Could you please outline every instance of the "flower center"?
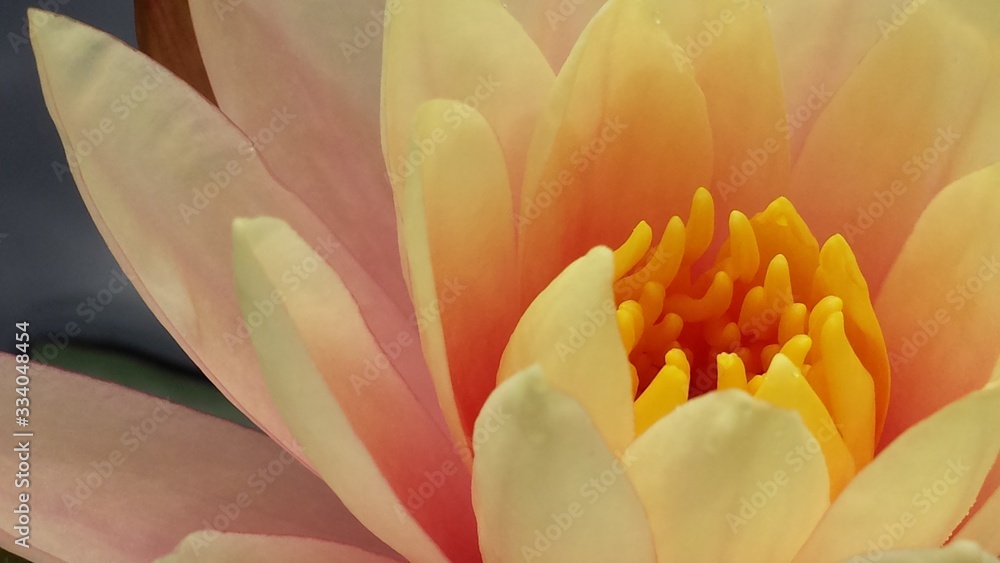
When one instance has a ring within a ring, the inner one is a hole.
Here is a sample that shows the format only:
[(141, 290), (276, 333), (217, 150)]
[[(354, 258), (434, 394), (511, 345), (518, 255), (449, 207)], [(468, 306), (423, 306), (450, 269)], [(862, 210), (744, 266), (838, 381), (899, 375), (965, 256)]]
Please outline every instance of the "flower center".
[(614, 253), (617, 320), (632, 368), (635, 418), (637, 435), (690, 398), (717, 389), (738, 389), (773, 404), (798, 411), (817, 442), (789, 455), (825, 455), (831, 479), (831, 493), (834, 497), (858, 470), (872, 459), (888, 401), (889, 375), (885, 344), (871, 305), (867, 287), (848, 242), (840, 235), (832, 236), (821, 248), (788, 199), (780, 198), (752, 218), (734, 210), (729, 217), (729, 235), (719, 248), (713, 263), (704, 256), (712, 245), (715, 211), (711, 194), (702, 188), (695, 193), (688, 222), (673, 216), (654, 247), (652, 228), (643, 221)]

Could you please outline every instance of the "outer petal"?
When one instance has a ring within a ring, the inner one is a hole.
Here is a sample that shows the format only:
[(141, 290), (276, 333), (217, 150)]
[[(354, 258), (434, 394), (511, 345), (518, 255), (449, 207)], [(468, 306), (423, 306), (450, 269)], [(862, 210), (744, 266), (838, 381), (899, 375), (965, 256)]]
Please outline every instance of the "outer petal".
[(971, 542), (960, 542), (941, 549), (886, 551), (876, 548), (876, 550), (844, 560), (840, 563), (866, 563), (870, 561), (878, 561), (884, 563), (994, 563), (996, 559)]
[(829, 491), (827, 469), (815, 441), (796, 413), (755, 400), (739, 390), (711, 393), (684, 404), (649, 428), (629, 447), (625, 459), (630, 461), (629, 475), (646, 507), (657, 544), (658, 562), (777, 563), (790, 561), (828, 505)]
[(711, 132), (704, 98), (690, 69), (674, 61), (683, 51), (674, 43), (661, 19), (667, 17), (656, 0), (611, 0), (593, 20), (579, 40), (561, 72), (531, 143), (519, 216), (523, 298), (527, 302), (540, 292), (563, 268), (597, 244), (616, 245), (625, 240), (639, 220), (647, 220), (656, 233), (662, 230), (671, 216), (689, 207), (693, 190), (710, 182), (712, 166)]
[[(980, 160), (974, 169), (962, 154), (979, 149), (965, 138), (979, 129), (981, 120), (989, 122), (994, 135), (1000, 123), (991, 116), (993, 100), (1000, 95), (990, 84), (1000, 78), (1000, 49), (945, 2), (925, 3), (873, 49), (832, 100), (815, 125), (793, 170), (791, 196), (820, 239), (840, 231), (851, 242), (870, 287), (876, 296), (892, 261), (886, 257), (896, 256), (922, 210), (942, 186), (978, 168), (996, 162), (996, 158)], [(988, 19), (996, 17), (994, 2), (981, 2), (991, 6)]]
[[(270, 218), (235, 221), (233, 229), (235, 275), (240, 299), (269, 391), (311, 463), (362, 523), (411, 560), (469, 560), (478, 557), (467, 468), (450, 441), (416, 401), (366, 327), (357, 306), (341, 280), (288, 225)], [(412, 346), (416, 337), (404, 332), (408, 339), (397, 347)]]
[(796, 558), (797, 562), (819, 563), (836, 561), (866, 551), (873, 544), (890, 543), (894, 549), (939, 547), (967, 513), (1000, 449), (1000, 433), (995, 432), (1000, 423), (1000, 384), (992, 384), (955, 402), (908, 430), (878, 455), (848, 486), (829, 509), (811, 537)]
[(976, 542), (986, 550), (995, 555), (1000, 555), (1000, 527), (998, 523), (1000, 519), (1000, 491), (994, 490), (993, 494), (985, 501), (979, 509), (963, 526), (956, 535), (956, 539), (964, 539)]
[(475, 425), (474, 496), (484, 559), (490, 562), (505, 562), (519, 560), (560, 561), (626, 561), (639, 563), (656, 561), (652, 539), (640, 500), (625, 474), (630, 461), (628, 457), (620, 459), (609, 450), (580, 404), (551, 387), (536, 365), (513, 377), (499, 387), (489, 399)]
[(583, 30), (600, 8), (605, 4), (604, 0), (507, 0), (503, 3), (507, 9), (521, 24), (548, 60), (551, 67), (557, 71), (560, 69)]
[(717, 224), (726, 224), (731, 209), (739, 209), (749, 216), (764, 209), (775, 198), (786, 193), (790, 174), (790, 159), (787, 134), (782, 125), (785, 117), (781, 78), (763, 2), (759, 0), (660, 0), (662, 19), (672, 38), (685, 51), (674, 57), (674, 64), (691, 67), (705, 97), (712, 133), (715, 160), (712, 188), (723, 204), (717, 207)]
[(983, 385), (990, 377), (999, 354), (995, 336), (1000, 330), (1000, 240), (995, 227), (1000, 221), (1000, 163), (961, 179), (943, 190), (924, 212), (887, 278), (882, 292), (874, 304), (885, 336), (892, 368), (893, 387), (884, 439), (889, 440), (942, 406)]
[[(209, 529), (201, 536), (208, 543), (219, 531), (292, 534), (345, 542), (387, 553), (386, 549), (347, 512), (325, 485), (264, 435), (125, 388), (34, 363), (29, 367), (30, 383), (30, 436), (30, 488), (14, 488), (17, 456), (9, 451), (0, 457), (0, 469), (11, 478), (4, 479), (0, 494), (8, 511), (19, 505), (17, 494), (30, 494), (31, 551), (13, 546), (9, 524), (5, 525), (0, 546), (38, 561), (46, 553), (54, 560), (108, 563), (130, 561), (148, 561), (172, 549), (182, 537), (196, 530)], [(15, 400), (14, 357), (0, 353), (0, 373), (8, 383), (0, 387), (0, 400), (13, 407)]]
[(398, 9), (388, 25), (384, 45), (382, 76), (382, 139), (385, 162), (396, 190), (401, 189), (416, 160), (421, 157), (419, 150), (411, 147), (410, 136), (417, 108), (428, 99), (441, 98), (460, 100), (479, 110), (496, 133), (506, 159), (513, 186), (520, 187), (529, 140), (554, 78), (552, 71), (531, 39), (497, 0), (390, 0)]
[(499, 383), (537, 362), (550, 385), (579, 401), (590, 415), (599, 432), (613, 451), (623, 451), (633, 438), (634, 430), (630, 368), (616, 320), (616, 308), (612, 290), (612, 279), (614, 268), (612, 252), (603, 246), (594, 249), (568, 267), (534, 300), (521, 317), (505, 349), (497, 379)]
[[(30, 21), (49, 18), (48, 24), (34, 28), (32, 39), (47, 104), (60, 132), (77, 185), (105, 240), (151, 309), (189, 355), (240, 409), (289, 449), (292, 441), (266, 393), (240, 314), (232, 284), (230, 229), (234, 216), (270, 214), (285, 219), (319, 247), (345, 277), (362, 302), (373, 329), (387, 342), (406, 326), (406, 317), (391, 307), (340, 241), (330, 235), (299, 200), (274, 181), (247, 138), (199, 95), (144, 56), (107, 35), (69, 19), (35, 11)], [(433, 390), (428, 388), (427, 403), (434, 405)]]
[(385, 1), (373, 0), (272, 2), (267, 0), (241, 0), (237, 2), (190, 0), (191, 11), (205, 63), (221, 109), (251, 138), (277, 179), (302, 198), (397, 304), (405, 310), (409, 305), (398, 258), (394, 211), (379, 144), (377, 91), (379, 86), (380, 48)]
[(196, 532), (184, 540), (172, 554), (158, 559), (156, 563), (188, 563), (193, 562), (216, 563), (243, 563), (249, 561), (286, 561), (299, 562), (332, 561), (340, 563), (388, 563), (396, 560), (367, 552), (351, 546), (301, 537), (285, 536), (240, 534), (229, 533), (220, 535), (207, 545)]
[[(436, 147), (408, 179), (401, 214), (413, 299), (422, 326), (421, 339), (441, 404), (456, 441), (465, 444), (471, 436), (476, 416), (495, 385), (502, 352), (519, 316), (517, 286), (509, 279), (516, 266), (516, 246), (509, 187), (503, 154), (489, 125), (478, 111), (458, 102), (435, 100), (426, 103), (418, 110), (413, 145), (426, 141), (434, 142)], [(449, 116), (467, 116), (454, 124), (448, 122)]]

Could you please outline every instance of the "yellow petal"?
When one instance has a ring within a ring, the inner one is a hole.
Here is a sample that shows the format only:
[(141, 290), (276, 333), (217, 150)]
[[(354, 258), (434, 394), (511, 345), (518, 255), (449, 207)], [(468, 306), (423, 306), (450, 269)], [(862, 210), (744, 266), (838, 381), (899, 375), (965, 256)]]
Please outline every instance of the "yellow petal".
[(1000, 529), (997, 525), (1000, 520), (1000, 492), (994, 490), (992, 494), (979, 509), (961, 528), (955, 535), (955, 539), (964, 539), (974, 541), (987, 550), (995, 554), (1000, 554)]
[[(477, 111), (458, 102), (438, 100), (425, 103), (418, 111), (414, 139), (438, 139), (435, 149), (408, 179), (400, 208), (413, 297), (420, 336), (441, 406), (457, 443), (468, 442), (475, 418), (494, 385), (506, 338), (516, 325), (519, 312), (516, 286), (509, 278), (515, 267), (515, 242), (508, 180), (502, 153), (491, 128)], [(446, 122), (448, 115), (466, 112), (469, 117), (453, 130)], [(484, 338), (484, 330), (495, 337)]]
[(656, 561), (651, 534), (642, 505), (626, 474), (630, 458), (618, 459), (607, 446), (580, 404), (551, 386), (538, 367), (534, 366), (508, 379), (491, 395), (476, 423), (473, 488), (484, 561), (505, 562), (524, 560), (553, 561), (631, 561), (652, 563)]
[(796, 558), (796, 562), (818, 563), (846, 558), (870, 549), (870, 542), (890, 542), (893, 549), (936, 547), (942, 544), (968, 511), (1000, 449), (1000, 434), (995, 431), (1000, 423), (1000, 385), (993, 384), (953, 403), (909, 429), (880, 453), (848, 486), (829, 509), (811, 537)]
[(994, 563), (997, 559), (972, 542), (958, 542), (939, 549), (901, 550), (886, 551), (877, 547), (848, 559), (844, 560), (840, 563), (856, 563), (860, 561), (878, 561), (882, 563)]
[(497, 382), (501, 382), (535, 363), (539, 364), (549, 384), (581, 403), (612, 450), (622, 451), (634, 436), (632, 411), (631, 372), (618, 327), (612, 284), (614, 265), (612, 251), (604, 246), (592, 250), (565, 269), (532, 303), (523, 314), (505, 349)]
[(656, 0), (611, 0), (589, 24), (560, 73), (531, 142), (519, 215), (525, 299), (531, 299), (563, 268), (595, 245), (618, 245), (641, 219), (647, 219), (654, 232), (661, 232), (670, 217), (686, 207), (694, 189), (708, 184), (711, 177), (712, 158), (711, 133), (704, 98), (689, 68), (678, 68), (672, 57), (681, 52), (662, 23), (670, 14), (663, 13)]
[(809, 445), (816, 442), (794, 412), (770, 406), (739, 391), (719, 391), (691, 400), (652, 426), (630, 446), (623, 459), (630, 459), (629, 475), (645, 506), (656, 542), (658, 561), (665, 563), (768, 563), (790, 560), (828, 505), (828, 480), (822, 456)]
[(250, 561), (335, 561), (357, 563), (389, 563), (396, 560), (387, 557), (370, 553), (353, 546), (308, 538), (289, 536), (224, 533), (215, 530), (210, 542), (205, 539), (205, 532), (194, 532), (180, 543), (172, 554), (156, 559), (156, 563), (244, 563)]

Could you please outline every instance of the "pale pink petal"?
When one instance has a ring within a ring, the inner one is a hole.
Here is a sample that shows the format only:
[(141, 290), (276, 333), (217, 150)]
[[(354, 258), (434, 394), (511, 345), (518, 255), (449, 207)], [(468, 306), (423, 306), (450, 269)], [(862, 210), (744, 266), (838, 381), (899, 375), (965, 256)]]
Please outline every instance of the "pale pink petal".
[(883, 441), (890, 440), (912, 425), (948, 403), (985, 384), (992, 374), (998, 358), (996, 335), (1000, 329), (1000, 240), (995, 226), (1000, 222), (1000, 163), (961, 179), (943, 190), (923, 213), (886, 279), (883, 290), (875, 302), (875, 309), (886, 340), (892, 372), (892, 390)]
[[(1000, 80), (1000, 46), (947, 1), (916, 4), (914, 14), (873, 48), (819, 116), (794, 166), (790, 196), (821, 240), (839, 231), (851, 243), (873, 294), (877, 296), (892, 262), (923, 209), (942, 187), (966, 174), (996, 161), (1000, 154), (993, 140), (987, 141), (980, 132), (985, 125), (994, 137), (1000, 118), (1000, 90), (993, 84)], [(995, 18), (995, 1), (970, 2)], [(979, 149), (986, 142), (994, 157), (990, 158)], [(978, 165), (971, 168), (973, 152)]]
[(955, 402), (909, 429), (882, 451), (865, 469), (861, 471), (833, 503), (796, 559), (797, 563), (816, 563), (833, 562), (863, 552), (872, 545), (889, 544), (884, 549), (928, 548), (941, 546), (967, 513), (1000, 449), (1000, 433), (995, 431), (1000, 424), (1000, 384), (992, 384)]
[[(357, 305), (342, 281), (288, 225), (271, 218), (238, 219), (233, 225), (234, 263), (238, 295), (248, 324), (254, 328), (252, 337), (266, 382), (277, 407), (302, 446), (304, 455), (362, 523), (403, 555), (414, 560), (468, 560), (478, 555), (470, 492), (470, 476), (463, 457), (469, 454), (453, 444), (414, 398), (365, 325)], [(416, 346), (416, 336), (404, 333), (410, 338), (396, 347)], [(258, 304), (271, 303), (271, 308), (265, 315)]]
[[(436, 100), (425, 103), (417, 112), (414, 139), (439, 138), (438, 146), (407, 180), (400, 213), (414, 303), (420, 328), (420, 338), (437, 389), (439, 401), (456, 441), (464, 444), (470, 440), (476, 416), (494, 386), (504, 347), (520, 316), (516, 285), (509, 279), (516, 266), (516, 246), (509, 185), (502, 151), (488, 122), (475, 110), (459, 102)], [(448, 115), (468, 115), (454, 127), (447, 123)]]
[(562, 66), (578, 38), (591, 19), (604, 4), (606, 0), (506, 0), (502, 3), (512, 15), (517, 19), (545, 56), (552, 68), (558, 71)]
[[(80, 192), (102, 235), (147, 304), (188, 354), (236, 406), (288, 448), (292, 439), (267, 396), (240, 314), (232, 284), (230, 228), (234, 217), (266, 214), (280, 217), (291, 223), (342, 272), (365, 309), (374, 331), (387, 341), (407, 325), (408, 314), (389, 306), (385, 295), (368, 279), (346, 247), (326, 230), (305, 205), (274, 181), (248, 139), (209, 103), (154, 62), (110, 36), (61, 16), (32, 11), (32, 39), (46, 101), (61, 136)], [(427, 405), (436, 404), (428, 383), (424, 397)], [(413, 369), (414, 382), (427, 374)]]
[(657, 544), (659, 563), (788, 563), (828, 506), (829, 486), (826, 465), (812, 435), (794, 411), (773, 407), (738, 390), (706, 394), (681, 406), (648, 429), (627, 449), (628, 473), (645, 506)]
[(157, 560), (157, 563), (243, 563), (251, 561), (267, 561), (310, 562), (325, 561), (341, 563), (388, 563), (397, 560), (365, 551), (351, 546), (308, 538), (289, 536), (241, 534), (231, 533), (221, 534), (208, 543), (198, 533), (194, 533), (184, 540), (173, 553)]
[[(30, 431), (30, 488), (14, 488), (17, 457), (10, 449), (0, 458), (0, 469), (5, 475), (0, 492), (6, 511), (18, 506), (16, 494), (30, 493), (31, 552), (14, 551), (34, 560), (38, 550), (60, 560), (102, 563), (146, 561), (170, 551), (182, 538), (199, 529), (224, 531), (299, 535), (352, 544), (382, 553), (390, 552), (349, 514), (330, 489), (263, 434), (125, 388), (33, 363), (29, 369), (30, 424), (21, 430)], [(14, 383), (16, 360), (11, 356), (0, 353), (0, 371), (8, 381), (0, 389), (0, 400), (13, 407), (17, 395)], [(15, 448), (14, 438), (8, 437), (9, 448)], [(10, 517), (3, 531), (10, 532)], [(9, 539), (0, 544), (10, 550)]]
[(571, 264), (535, 299), (523, 314), (507, 344), (497, 379), (498, 383), (535, 364), (540, 366), (549, 384), (580, 402), (587, 411), (599, 432), (613, 451), (622, 451), (634, 437), (633, 403), (630, 368), (616, 318), (616, 309), (612, 287), (614, 268), (612, 252), (607, 248), (599, 246)]
[(580, 404), (551, 386), (538, 366), (533, 366), (507, 380), (491, 395), (477, 421), (475, 430), (474, 495), (484, 560), (490, 562), (533, 561), (624, 561), (639, 563), (656, 561), (652, 538), (641, 502), (626, 475), (630, 457), (618, 458), (607, 446)]

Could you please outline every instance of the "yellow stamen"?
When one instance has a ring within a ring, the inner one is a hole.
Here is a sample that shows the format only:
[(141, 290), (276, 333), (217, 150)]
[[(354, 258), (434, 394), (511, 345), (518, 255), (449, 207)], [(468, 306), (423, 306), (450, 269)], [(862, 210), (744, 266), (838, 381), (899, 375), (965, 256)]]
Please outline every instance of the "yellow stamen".
[(681, 350), (673, 349), (666, 356), (666, 363), (653, 380), (634, 404), (636, 430), (636, 435), (641, 434), (659, 419), (668, 414), (687, 400), (690, 382), (690, 370), (687, 358)]
[(718, 390), (731, 389), (736, 389), (745, 390), (747, 386), (746, 373), (744, 364), (736, 354), (725, 353), (717, 355), (718, 382)]
[(694, 194), (688, 223), (686, 227), (686, 241), (684, 259), (684, 263), (692, 263), (702, 256), (711, 244), (714, 228), (714, 200), (706, 188), (699, 188)]
[(637, 265), (647, 252), (652, 240), (652, 232), (651, 228), (645, 221), (641, 221), (635, 228), (627, 240), (617, 249), (613, 252), (615, 268), (615, 278), (619, 278)]

